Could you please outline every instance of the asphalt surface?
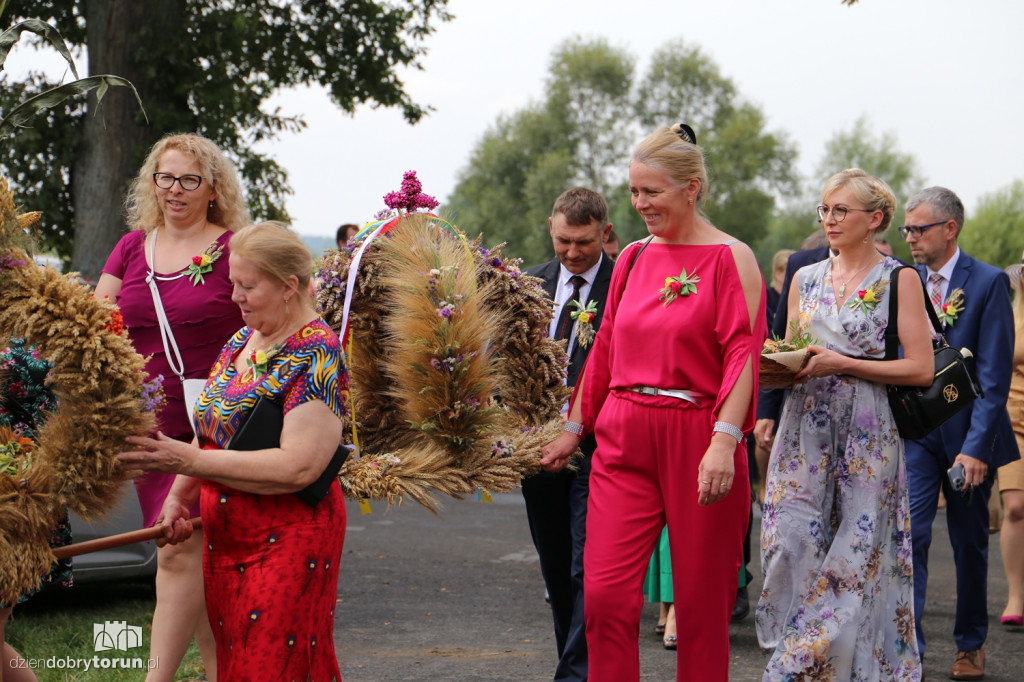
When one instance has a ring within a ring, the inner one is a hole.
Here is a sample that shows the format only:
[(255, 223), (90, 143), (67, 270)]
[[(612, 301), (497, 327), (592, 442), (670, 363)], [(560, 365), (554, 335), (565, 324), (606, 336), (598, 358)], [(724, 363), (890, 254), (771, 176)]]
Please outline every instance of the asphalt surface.
[[(341, 568), (335, 638), (342, 673), (346, 682), (378, 682), (396, 680), (551, 680), (556, 662), (554, 638), (536, 553), (531, 543), (521, 494), (494, 495), (491, 505), (472, 500), (446, 500), (441, 514), (437, 516), (413, 503), (390, 509), (381, 503), (372, 503), (373, 513), (362, 516), (358, 503), (348, 503), (348, 528)], [(936, 519), (928, 600), (924, 626), (929, 645), (925, 669), (929, 681), (947, 679), (956, 651), (952, 638), (955, 592), (953, 562), (942, 510)], [(1024, 681), (1024, 628), (1006, 628), (998, 623), (1006, 592), (997, 534), (990, 545), (989, 596), (990, 630), (987, 642), (987, 681)], [(657, 605), (645, 605), (641, 634), (641, 677), (645, 680), (675, 680), (676, 655), (664, 649), (653, 629), (657, 615)], [(765, 662), (757, 646), (752, 615), (730, 628), (732, 680), (759, 680)], [(761, 586), (755, 540), (751, 595), (755, 600)], [(699, 661), (687, 661), (687, 669), (699, 671)], [(760, 521), (755, 510), (755, 538)]]

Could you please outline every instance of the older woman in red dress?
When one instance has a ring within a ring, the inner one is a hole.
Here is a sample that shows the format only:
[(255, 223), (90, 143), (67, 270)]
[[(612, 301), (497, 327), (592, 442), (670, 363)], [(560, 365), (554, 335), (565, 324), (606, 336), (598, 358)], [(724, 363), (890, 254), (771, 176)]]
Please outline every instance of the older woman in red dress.
[[(327, 682), (341, 679), (333, 641), (334, 611), (346, 516), (340, 485), (334, 479), (325, 497), (312, 507), (293, 493), (311, 484), (324, 472), (340, 442), (347, 378), (338, 339), (312, 308), (308, 293), (313, 261), (299, 236), (275, 224), (266, 223), (241, 229), (231, 240), (230, 272), (234, 299), (246, 323), (221, 350), (197, 405), (197, 444), (187, 444), (165, 437), (127, 439), (142, 449), (119, 455), (127, 467), (178, 474), (159, 518), (166, 532), (161, 542), (181, 542), (191, 534), (190, 508), (199, 497), (205, 533), (203, 568), (207, 609), (216, 642), (219, 675), (225, 680), (307, 680)], [(256, 450), (231, 450), (231, 440), (262, 398), (280, 407), (284, 417), (278, 443)]]

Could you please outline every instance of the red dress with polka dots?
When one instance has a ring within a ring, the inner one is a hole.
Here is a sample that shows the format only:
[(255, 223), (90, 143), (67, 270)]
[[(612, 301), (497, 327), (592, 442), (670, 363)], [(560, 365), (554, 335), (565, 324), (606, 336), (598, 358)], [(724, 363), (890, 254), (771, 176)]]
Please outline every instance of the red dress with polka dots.
[[(336, 481), (317, 506), (310, 507), (293, 494), (267, 495), (249, 493), (204, 480), (200, 500), (206, 543), (203, 560), (208, 615), (217, 643), (218, 676), (225, 680), (292, 680), (329, 681), (342, 679), (333, 643), (334, 612), (346, 517), (342, 494)], [(239, 375), (233, 362), (253, 331), (247, 327), (236, 333), (220, 354), (198, 404), (198, 427), (203, 448), (223, 448), (262, 395), (283, 406), (284, 413), (310, 400), (322, 400), (341, 418), (347, 381), (338, 340), (328, 326), (317, 319), (289, 338), (269, 361), (266, 373), (255, 379), (251, 369)]]

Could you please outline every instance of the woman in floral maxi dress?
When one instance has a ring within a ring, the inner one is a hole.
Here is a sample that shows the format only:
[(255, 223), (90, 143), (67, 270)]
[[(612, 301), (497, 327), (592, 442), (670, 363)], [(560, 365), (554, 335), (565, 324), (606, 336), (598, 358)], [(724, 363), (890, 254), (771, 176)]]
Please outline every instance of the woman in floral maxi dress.
[(921, 670), (914, 629), (910, 520), (903, 447), (887, 401), (886, 384), (928, 385), (934, 372), (922, 286), (913, 269), (900, 270), (898, 331), (905, 357), (881, 363), (889, 306), (890, 276), (900, 263), (875, 251), (873, 236), (888, 227), (896, 200), (884, 182), (853, 169), (834, 175), (826, 185), (818, 212), (831, 247), (839, 255), (798, 271), (788, 307), (800, 328), (814, 339), (811, 358), (785, 404), (770, 460), (762, 525), (762, 565), (765, 585), (755, 615), (760, 646), (770, 656), (763, 680), (921, 680)]

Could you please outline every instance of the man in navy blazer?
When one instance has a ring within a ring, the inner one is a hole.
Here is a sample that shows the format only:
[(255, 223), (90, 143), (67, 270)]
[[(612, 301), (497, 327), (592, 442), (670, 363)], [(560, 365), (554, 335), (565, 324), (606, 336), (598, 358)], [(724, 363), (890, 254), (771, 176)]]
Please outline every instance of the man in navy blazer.
[[(588, 661), (583, 608), (583, 554), (589, 486), (590, 460), (597, 443), (591, 435), (579, 445), (584, 456), (576, 471), (541, 472), (523, 480), (522, 487), (532, 538), (536, 548), (552, 611), (558, 658), (554, 680), (587, 680)], [(554, 303), (554, 317), (548, 334), (558, 339), (564, 311), (578, 287), (580, 304), (596, 302), (596, 312), (592, 324), (595, 334), (602, 319), (614, 261), (603, 254), (603, 245), (611, 229), (606, 202), (598, 192), (577, 186), (560, 195), (553, 206), (548, 226), (557, 258), (527, 270), (526, 274), (541, 278), (543, 287)], [(570, 318), (565, 320), (569, 358), (567, 385), (574, 386), (592, 346), (577, 341)]]
[[(822, 261), (831, 255), (827, 246), (796, 251), (788, 259), (779, 301), (770, 331), (773, 337), (784, 338), (787, 332), (788, 302), (792, 282), (797, 271), (803, 267)], [(753, 434), (758, 444), (770, 451), (773, 440), (775, 425), (779, 418), (786, 393), (785, 389), (770, 389), (759, 391), (756, 409), (756, 420)]]
[[(984, 677), (985, 657), (983, 647), (987, 634), (987, 582), (989, 527), (988, 503), (996, 468), (1020, 457), (1006, 407), (1013, 362), (1014, 326), (1007, 275), (1001, 270), (973, 258), (960, 250), (956, 242), (964, 221), (964, 205), (951, 190), (933, 186), (914, 195), (906, 205), (905, 227), (899, 229), (907, 242), (930, 299), (941, 314), (943, 305), (961, 300), (956, 310), (947, 309), (940, 317), (946, 341), (952, 348), (969, 348), (974, 358), (968, 361), (984, 395), (928, 436), (917, 441), (905, 441), (910, 501), (914, 575), (916, 633), (921, 654), (926, 650), (921, 624), (928, 580), (928, 555), (940, 486), (947, 500), (946, 519), (955, 560), (957, 577), (956, 611), (953, 636), (958, 650), (950, 679), (975, 680)], [(946, 470), (963, 463), (967, 486), (974, 488), (969, 496), (953, 491)]]

